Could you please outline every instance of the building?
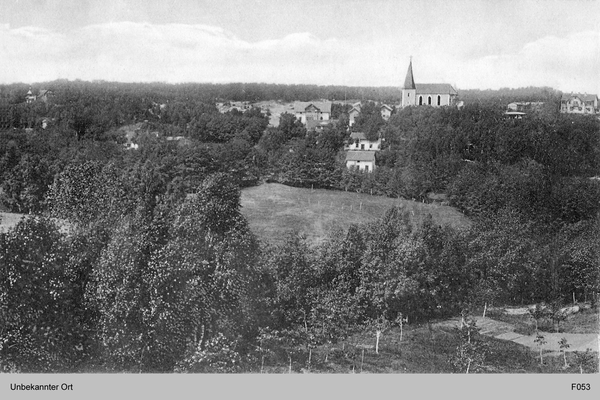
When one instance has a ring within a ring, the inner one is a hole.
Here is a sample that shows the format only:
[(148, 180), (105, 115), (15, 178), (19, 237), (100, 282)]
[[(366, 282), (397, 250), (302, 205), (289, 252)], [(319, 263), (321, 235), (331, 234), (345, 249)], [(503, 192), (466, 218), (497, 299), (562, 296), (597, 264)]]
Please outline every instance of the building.
[(360, 113), (360, 104), (358, 107), (354, 106), (352, 108), (349, 112), (348, 114), (349, 118), (349, 126), (353, 126), (355, 124), (356, 120), (356, 119)]
[(385, 104), (381, 104), (383, 105), (380, 105), (380, 109), (382, 118), (386, 121), (388, 121), (391, 116), (392, 112), (393, 112), (393, 108)]
[(363, 132), (353, 132), (352, 131), (349, 142), (345, 145), (346, 155), (345, 161), (347, 169), (356, 168), (361, 171), (366, 172), (371, 172), (376, 168), (375, 161), (375, 153), (381, 149), (381, 137), (375, 141), (368, 140)]
[(563, 93), (561, 100), (560, 112), (563, 113), (588, 114), (596, 114), (600, 113), (598, 102), (598, 96), (594, 94), (587, 94), (571, 93), (569, 94)]
[(371, 141), (367, 139), (365, 134), (362, 132), (352, 132), (350, 136), (350, 142), (345, 146), (345, 150), (360, 150), (379, 151), (381, 148), (381, 138), (375, 141)]
[(510, 119), (522, 119), (526, 115), (530, 113), (539, 112), (542, 108), (545, 102), (512, 102), (507, 105), (507, 111), (505, 112), (505, 116)]
[(25, 102), (29, 104), (34, 102), (36, 100), (36, 96), (32, 94), (31, 87), (30, 87), (25, 97)]
[(454, 105), (458, 94), (456, 90), (449, 84), (441, 83), (432, 83), (415, 84), (411, 59), (408, 69), (402, 91), (401, 107), (421, 105), (427, 105), (435, 107)]
[(46, 103), (53, 97), (53, 92), (49, 90), (45, 90), (44, 89), (40, 90), (37, 96), (37, 100), (40, 100)]
[(356, 168), (361, 171), (368, 172), (372, 172), (375, 168), (375, 151), (365, 151), (356, 150), (352, 151), (346, 151), (346, 164), (347, 168)]
[(296, 102), (293, 108), (295, 117), (299, 120), (304, 124), (306, 124), (308, 120), (319, 121), (330, 121), (332, 102), (326, 101), (324, 102)]

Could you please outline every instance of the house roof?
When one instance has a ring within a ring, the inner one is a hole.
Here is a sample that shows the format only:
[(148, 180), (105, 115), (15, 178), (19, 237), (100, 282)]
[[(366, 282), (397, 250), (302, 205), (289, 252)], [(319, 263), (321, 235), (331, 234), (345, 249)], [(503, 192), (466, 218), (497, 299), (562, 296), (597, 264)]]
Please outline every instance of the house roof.
[(405, 80), (403, 87), (403, 89), (415, 89), (415, 85), (412, 68), (412, 60), (411, 60), (408, 68)]
[(330, 121), (311, 120), (307, 120), (306, 123), (306, 127), (308, 130), (313, 129), (319, 127), (324, 127), (330, 124), (332, 122)]
[(295, 102), (294, 105), (294, 112), (305, 112), (306, 108), (307, 108), (311, 105), (315, 106), (317, 108), (323, 113), (331, 113), (331, 110), (332, 102), (327, 101), (325, 102)]
[(45, 95), (49, 95), (53, 93), (52, 92), (48, 90), (40, 90), (38, 96), (41, 97)]
[(360, 108), (353, 107), (349, 112), (349, 114), (355, 112), (360, 113)]
[(361, 140), (366, 140), (366, 135), (362, 132), (352, 132), (350, 136), (350, 138), (356, 140), (356, 139)]
[(346, 152), (346, 161), (375, 161), (375, 151), (361, 151), (351, 150)]
[(390, 106), (386, 104), (383, 104), (379, 107), (382, 108), (386, 108), (391, 111), (393, 111), (392, 107), (390, 107)]
[(441, 83), (437, 84), (416, 84), (416, 94), (445, 94), (456, 95), (457, 92), (450, 84)]
[(593, 94), (589, 94), (571, 93), (563, 93), (562, 96), (561, 100), (568, 100), (573, 97), (577, 97), (581, 99), (583, 101), (593, 101), (597, 99), (597, 95)]

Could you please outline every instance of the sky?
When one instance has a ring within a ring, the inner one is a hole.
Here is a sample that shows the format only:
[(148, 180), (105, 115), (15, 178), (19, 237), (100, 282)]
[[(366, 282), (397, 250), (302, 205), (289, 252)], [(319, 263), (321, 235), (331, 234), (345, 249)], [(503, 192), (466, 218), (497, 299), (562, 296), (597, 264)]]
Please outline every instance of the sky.
[(0, 0), (0, 83), (31, 83), (63, 79), (101, 80), (131, 82), (263, 82), (268, 83), (367, 86), (402, 86), (411, 56), (416, 83), (450, 83), (458, 89), (496, 89), (503, 87), (549, 86), (565, 92), (600, 93), (600, 0), (414, 0), (97, 0)]

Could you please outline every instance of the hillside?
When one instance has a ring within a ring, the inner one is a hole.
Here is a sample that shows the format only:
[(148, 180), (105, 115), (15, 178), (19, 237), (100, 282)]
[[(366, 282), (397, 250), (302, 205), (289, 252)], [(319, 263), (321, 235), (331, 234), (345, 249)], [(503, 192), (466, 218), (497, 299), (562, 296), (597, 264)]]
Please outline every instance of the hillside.
[(455, 227), (467, 227), (470, 223), (468, 219), (454, 208), (435, 204), (426, 204), (405, 200), (347, 192), (315, 189), (296, 188), (274, 183), (243, 189), (241, 194), (242, 212), (247, 219), (253, 232), (263, 240), (273, 243), (281, 241), (287, 233), (295, 231), (306, 235), (307, 239), (314, 244), (320, 243), (336, 228), (347, 229), (351, 224), (369, 222), (381, 217), (385, 211), (393, 206), (400, 206), (409, 211), (414, 224), (418, 224), (427, 214), (431, 214), (434, 221), (441, 225), (451, 225)]

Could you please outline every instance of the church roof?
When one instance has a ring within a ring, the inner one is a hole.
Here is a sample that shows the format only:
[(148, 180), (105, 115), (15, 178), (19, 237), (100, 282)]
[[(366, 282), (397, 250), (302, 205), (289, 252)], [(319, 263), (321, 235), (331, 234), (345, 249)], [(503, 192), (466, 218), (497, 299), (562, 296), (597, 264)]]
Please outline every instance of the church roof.
[(416, 94), (447, 94), (456, 95), (457, 91), (449, 84), (442, 83), (438, 84), (416, 84)]
[(412, 68), (412, 60), (411, 60), (409, 65), (404, 84), (403, 89), (415, 89), (415, 85)]
[(359, 151), (351, 150), (346, 152), (346, 161), (375, 161), (375, 151)]

